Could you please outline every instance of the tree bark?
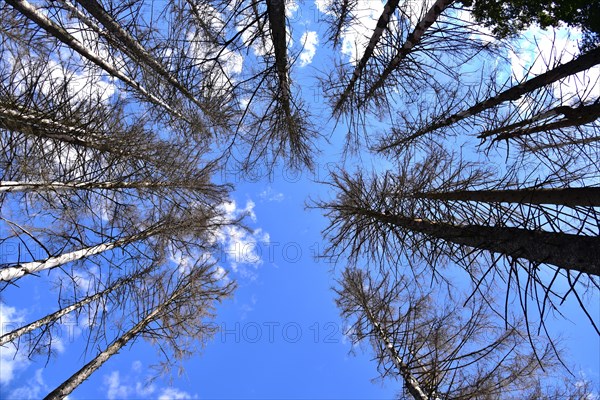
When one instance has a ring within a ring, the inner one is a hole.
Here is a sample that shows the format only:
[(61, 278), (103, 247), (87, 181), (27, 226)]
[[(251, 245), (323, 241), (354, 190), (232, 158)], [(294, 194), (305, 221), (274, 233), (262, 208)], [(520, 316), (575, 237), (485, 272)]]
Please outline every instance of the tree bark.
[(400, 0), (388, 0), (384, 7), (384, 11), (378, 20), (377, 25), (372, 35), (363, 55), (354, 70), (351, 79), (340, 96), (334, 108), (333, 113), (335, 114), (339, 112), (350, 96), (358, 80), (362, 74), (368, 62), (371, 58), (382, 35), (389, 22), (390, 18), (396, 10)]
[(412, 197), (418, 198), (438, 200), (475, 201), (492, 203), (490, 202), (533, 204), (547, 204), (560, 205), (572, 207), (582, 206), (583, 207), (600, 207), (600, 187), (578, 187), (576, 188), (559, 188), (543, 189), (531, 188), (508, 190), (483, 190), (443, 192), (421, 193), (416, 194)]
[(416, 25), (412, 33), (409, 34), (405, 42), (392, 60), (386, 67), (375, 83), (371, 85), (367, 93), (362, 101), (363, 104), (372, 97), (378, 89), (382, 87), (389, 76), (399, 66), (412, 50), (415, 46), (419, 44), (423, 35), (440, 16), (449, 5), (455, 1), (453, 0), (436, 0), (433, 5)]
[(422, 389), (417, 379), (412, 375), (408, 366), (402, 359), (395, 348), (393, 344), (389, 339), (386, 333), (375, 318), (371, 312), (368, 305), (363, 303), (361, 305), (366, 315), (373, 327), (379, 339), (383, 343), (388, 354), (402, 378), (408, 391), (415, 400), (429, 400), (429, 398)]
[(391, 215), (387, 215), (371, 211), (363, 213), (380, 221), (429, 236), (457, 244), (502, 254), (506, 256), (525, 259), (534, 263), (554, 265), (564, 269), (573, 270), (593, 275), (600, 276), (600, 236), (585, 236), (561, 233), (528, 230), (519, 228), (472, 225), (456, 225), (440, 222), (436, 222)]
[(266, 0), (271, 36), (274, 48), (275, 62), (275, 66), (279, 82), (279, 88), (281, 92), (281, 101), (287, 118), (291, 118), (291, 92), (288, 69), (287, 44), (287, 37), (285, 11), (285, 0)]
[(45, 182), (43, 181), (37, 182), (0, 181), (0, 193), (5, 192), (27, 192), (32, 191), (36, 192), (49, 191), (76, 190), (107, 190), (130, 189), (158, 189), (163, 188), (196, 190), (209, 189), (209, 184), (178, 182), (165, 182), (145, 181), (131, 182), (115, 181), (97, 182), (93, 181), (83, 182), (71, 182), (67, 183), (59, 182)]
[(54, 37), (65, 44), (85, 58), (102, 69), (110, 75), (118, 79), (144, 96), (152, 103), (161, 107), (174, 116), (191, 123), (187, 118), (162, 100), (149, 92), (141, 85), (112, 66), (95, 54), (92, 53), (76, 39), (63, 28), (48, 18), (35, 7), (25, 0), (6, 0), (7, 3)]
[(532, 91), (553, 83), (563, 78), (586, 70), (596, 65), (600, 64), (600, 48), (597, 48), (582, 55), (571, 61), (551, 69), (546, 72), (524, 82), (510, 88), (496, 95), (478, 103), (467, 109), (433, 123), (409, 136), (395, 141), (390, 144), (379, 148), (382, 151), (405, 144), (426, 134), (441, 128), (449, 126), (465, 118), (476, 115), (485, 110), (490, 109), (504, 102), (517, 100), (523, 95)]
[(18, 279), (27, 274), (31, 274), (46, 270), (52, 269), (70, 262), (76, 261), (138, 241), (146, 239), (159, 233), (165, 229), (164, 224), (157, 224), (140, 233), (123, 238), (116, 241), (88, 247), (48, 258), (44, 260), (27, 262), (13, 266), (0, 269), (0, 282), (4, 281), (8, 282)]
[[(141, 61), (165, 79), (182, 93), (186, 97), (199, 107), (202, 111), (210, 115), (210, 111), (205, 107), (208, 106), (197, 98), (184, 86), (133, 37), (109, 14), (106, 11), (101, 4), (94, 0), (75, 0), (80, 4), (110, 32), (112, 40), (118, 44), (121, 49), (133, 59)], [(66, 0), (65, 3), (71, 3)]]
[(85, 297), (85, 298), (71, 305), (61, 309), (55, 312), (26, 325), (5, 334), (0, 337), (0, 346), (6, 343), (10, 342), (27, 333), (59, 320), (60, 318), (97, 300), (116, 290), (131, 281), (134, 277), (142, 274), (143, 273), (138, 273), (130, 277), (121, 278), (107, 288), (93, 295)]
[(126, 345), (131, 340), (138, 336), (147, 326), (158, 318), (168, 307), (171, 303), (184, 293), (188, 285), (183, 285), (176, 289), (169, 297), (166, 301), (160, 304), (155, 308), (133, 327), (119, 338), (114, 341), (103, 351), (44, 398), (45, 400), (56, 399), (62, 399), (71, 393), (77, 387), (86, 380), (89, 376)]
[(133, 151), (131, 146), (126, 146), (114, 140), (114, 134), (93, 132), (80, 127), (68, 125), (59, 121), (56, 121), (39, 112), (32, 110), (27, 110), (17, 107), (10, 109), (0, 105), (0, 127), (11, 131), (42, 138), (56, 140), (76, 146), (100, 151), (121, 156), (126, 156), (141, 160), (146, 160), (152, 156), (151, 152), (157, 148), (147, 147), (155, 144), (151, 142), (146, 142), (142, 144), (145, 146), (135, 146)]

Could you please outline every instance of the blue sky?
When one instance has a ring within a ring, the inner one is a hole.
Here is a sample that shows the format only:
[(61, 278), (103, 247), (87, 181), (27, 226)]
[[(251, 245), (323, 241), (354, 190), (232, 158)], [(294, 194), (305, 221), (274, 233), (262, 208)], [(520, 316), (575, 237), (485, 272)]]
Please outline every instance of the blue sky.
[[(184, 374), (150, 380), (150, 366), (158, 360), (155, 349), (141, 340), (122, 350), (71, 395), (69, 399), (114, 398), (245, 398), (313, 398), (344, 399), (391, 398), (401, 391), (401, 382), (377, 380), (376, 366), (368, 345), (353, 350), (344, 334), (344, 329), (330, 289), (344, 264), (335, 265), (317, 256), (327, 247), (320, 233), (328, 223), (318, 210), (306, 209), (311, 199), (329, 199), (332, 195), (328, 187), (318, 182), (326, 180), (330, 169), (342, 166), (343, 125), (335, 129), (315, 78), (331, 66), (332, 50), (323, 46), (325, 30), (319, 20), (321, 3), (307, 0), (290, 14), (294, 42), (291, 47), (300, 55), (292, 74), (323, 136), (313, 146), (321, 152), (316, 158), (314, 171), (294, 171), (278, 165), (271, 176), (250, 180), (226, 166), (218, 178), (236, 185), (228, 210), (233, 214), (246, 211), (250, 216), (246, 222), (255, 232), (231, 231), (221, 244), (220, 254), (212, 254), (240, 285), (233, 298), (220, 305), (214, 323), (222, 329), (200, 354), (186, 361)], [(0, 393), (2, 398), (38, 398), (54, 388), (83, 364), (82, 350), (85, 345), (79, 330), (86, 328), (75, 321), (63, 325), (56, 356), (27, 361), (7, 347), (0, 349)], [(573, 354), (569, 360), (575, 363), (585, 377), (600, 385), (600, 341), (574, 303), (564, 306), (573, 321), (551, 321), (553, 330), (565, 337), (564, 346)], [(48, 282), (23, 278), (19, 288), (10, 288), (2, 293), (2, 328), (34, 319), (56, 308), (56, 296)], [(348, 158), (345, 163), (352, 170), (361, 163), (367, 170), (387, 168), (387, 162), (364, 156)], [(365, 2), (362, 24), (372, 28), (380, 12), (381, 3)], [(365, 28), (359, 28), (347, 34), (342, 47), (343, 57), (354, 55), (353, 42)], [(513, 74), (517, 75), (534, 58), (514, 56)], [(544, 33), (533, 29), (528, 34), (530, 41), (536, 34), (544, 50)], [(592, 303), (592, 312), (600, 321), (600, 307)], [(4, 257), (10, 257), (13, 249), (1, 248)], [(373, 121), (374, 130), (384, 127), (379, 122)], [(529, 45), (523, 47), (529, 54), (535, 50)], [(305, 49), (298, 47), (304, 41)]]

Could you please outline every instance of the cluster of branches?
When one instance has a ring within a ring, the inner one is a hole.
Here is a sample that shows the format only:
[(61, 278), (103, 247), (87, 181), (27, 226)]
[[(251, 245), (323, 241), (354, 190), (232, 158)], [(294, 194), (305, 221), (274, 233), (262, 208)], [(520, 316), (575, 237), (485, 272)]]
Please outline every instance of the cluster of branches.
[[(432, 289), (424, 288), (422, 279), (397, 278), (388, 272), (381, 273), (357, 268), (345, 268), (336, 288), (338, 306), (347, 323), (348, 336), (355, 347), (366, 341), (373, 347), (380, 377), (400, 380), (403, 387), (399, 397), (423, 400), (434, 399), (497, 399), (584, 398), (590, 390), (572, 379), (561, 381), (556, 359), (549, 343), (536, 343), (541, 352), (536, 353), (528, 346), (522, 321), (507, 327), (494, 315), (490, 313), (487, 304), (493, 295), (489, 293), (464, 307), (456, 306), (465, 299), (457, 298), (455, 287)], [(544, 379), (554, 380), (552, 386), (543, 385)], [(540, 370), (540, 361), (545, 365), (545, 371)]]
[[(429, 276), (430, 286), (454, 285), (465, 272), (469, 278), (467, 301), (450, 299), (455, 307), (444, 321), (452, 321), (461, 301), (476, 307), (488, 304), (472, 314), (489, 316), (498, 309), (490, 299), (504, 289), (504, 320), (508, 327), (518, 327), (518, 334), (506, 329), (502, 341), (487, 343), (495, 351), (512, 342), (514, 350), (528, 341), (538, 355), (537, 364), (544, 365), (548, 359), (535, 340), (542, 331), (550, 338), (545, 322), (549, 313), (561, 313), (560, 305), (573, 296), (599, 335), (599, 322), (589, 309), (589, 301), (600, 293), (600, 199), (598, 153), (598, 122), (600, 114), (596, 67), (600, 64), (600, 48), (588, 46), (570, 61), (540, 59), (546, 67), (534, 74), (531, 69), (515, 82), (497, 83), (497, 67), (488, 78), (486, 68), (475, 82), (461, 72), (460, 64), (483, 50), (506, 54), (508, 43), (485, 37), (482, 28), (468, 22), (470, 9), (460, 3), (433, 1), (419, 9), (412, 4), (389, 0), (361, 53), (325, 81), (335, 118), (348, 117), (350, 134), (360, 129), (370, 135), (367, 114), (390, 115), (392, 130), (380, 136), (372, 151), (389, 158), (394, 167), (384, 173), (333, 171), (329, 183), (338, 194), (334, 200), (317, 203), (331, 221), (324, 233), (330, 242), (329, 256), (349, 262), (337, 291), (342, 314), (351, 324), (356, 343), (364, 338), (372, 339), (383, 377), (391, 374), (403, 380), (407, 394), (416, 399), (500, 397), (499, 387), (520, 387), (519, 398), (531, 387), (532, 398), (541, 395), (539, 383), (510, 381), (510, 374), (497, 367), (481, 381), (485, 368), (475, 371), (460, 368), (462, 346), (448, 338), (461, 338), (467, 343), (478, 343), (467, 331), (456, 334), (434, 323), (436, 313), (411, 311), (410, 307), (423, 310), (423, 304), (435, 308), (436, 298), (416, 296), (414, 287), (405, 283), (411, 274), (416, 284)], [(341, 43), (348, 26), (356, 26), (355, 15), (359, 2), (330, 3), (330, 40), (335, 47)], [(432, 348), (423, 359), (410, 348), (421, 348), (417, 336), (427, 331)], [(469, 144), (478, 144), (459, 155), (444, 149), (447, 144), (455, 145), (462, 137)], [(493, 156), (503, 146), (514, 155), (511, 164)], [(394, 314), (392, 304), (397, 301), (408, 303), (409, 310)], [(523, 323), (512, 315), (513, 304), (521, 306)], [(471, 384), (486, 381), (491, 385), (478, 393)], [(480, 366), (494, 359), (491, 354), (473, 362)], [(520, 377), (535, 377), (534, 368)], [(448, 359), (445, 344), (455, 351)], [(380, 280), (370, 275), (373, 264)], [(438, 334), (449, 342), (434, 342)], [(475, 349), (468, 357), (480, 354)]]
[[(473, 163), (462, 162), (440, 150), (428, 152), (423, 162), (416, 163), (407, 156), (397, 173), (368, 176), (341, 171), (333, 174), (331, 184), (339, 194), (335, 200), (320, 204), (332, 222), (325, 232), (330, 241), (329, 254), (350, 264), (343, 273), (337, 292), (338, 304), (356, 343), (369, 338), (375, 350), (381, 377), (397, 377), (414, 399), (474, 398), (504, 398), (514, 393), (515, 398), (552, 398), (551, 391), (559, 391), (558, 397), (579, 399), (578, 388), (573, 382), (560, 387), (543, 388), (544, 375), (540, 368), (559, 374), (560, 353), (545, 324), (547, 314), (558, 312), (568, 296), (573, 296), (598, 334), (598, 322), (588, 308), (589, 299), (594, 299), (600, 289), (598, 210), (600, 206), (600, 187), (563, 187), (555, 185), (494, 179), (494, 171)], [(502, 285), (505, 289), (503, 306), (493, 300)], [(466, 305), (472, 313), (466, 320), (460, 319)], [(443, 301), (443, 287), (453, 295)], [(534, 351), (526, 358), (521, 354), (527, 347)], [(514, 315), (514, 305), (521, 306), (522, 312)], [(543, 345), (539, 335), (548, 338)], [(362, 269), (353, 266), (365, 263)], [(422, 350), (422, 355), (411, 348)], [(458, 294), (467, 291), (463, 298)]]
[(179, 2), (123, 4), (118, 2), (78, 1), (50, 1), (43, 4), (33, 4), (26, 1), (10, 1), (1, 8), (7, 31), (16, 31), (5, 35), (6, 49), (17, 59), (21, 56), (29, 56), (33, 47), (41, 54), (61, 54), (61, 58), (71, 60), (70, 70), (77, 68), (112, 82), (128, 99), (135, 99), (135, 112), (142, 110), (150, 115), (152, 123), (162, 123), (177, 136), (206, 145), (223, 144), (217, 148), (227, 157), (241, 158), (240, 165), (248, 169), (262, 162), (270, 166), (280, 159), (295, 167), (311, 164), (310, 141), (316, 134), (307, 121), (308, 113), (292, 86), (290, 71), (295, 57), (287, 53), (289, 33), (284, 0), (262, 1), (190, 1)]
[[(460, 67), (481, 52), (495, 54), (494, 47), (490, 45), (489, 35), (477, 25), (468, 20), (469, 10), (453, 1), (443, 0), (432, 2), (402, 2), (391, 0), (385, 3), (383, 10), (371, 35), (364, 39), (364, 43), (351, 43), (359, 49), (365, 49), (355, 57), (340, 63), (328, 78), (323, 80), (324, 89), (332, 105), (334, 117), (347, 119), (349, 145), (360, 145), (360, 134), (369, 136), (364, 126), (369, 116), (387, 116), (393, 109), (398, 97), (411, 93), (420, 93), (443, 86), (448, 80), (454, 81), (459, 77)], [(326, 12), (329, 17), (329, 39), (334, 46), (338, 46), (349, 29), (360, 31), (356, 26), (361, 23), (356, 18), (360, 2), (356, 1), (331, 2)]]
[[(94, 358), (47, 396), (63, 399), (107, 360), (140, 337), (155, 345), (165, 371), (194, 353), (215, 333), (208, 321), (213, 317), (215, 304), (230, 296), (236, 286), (211, 256), (224, 227), (242, 223), (226, 214), (223, 204), (228, 201), (231, 187), (213, 182), (219, 164), (211, 152), (215, 139), (229, 134), (240, 121), (237, 93), (230, 89), (208, 90), (213, 75), (190, 54), (197, 49), (185, 30), (197, 17), (209, 22), (209, 15), (188, 13), (187, 24), (148, 22), (142, 5), (88, 1), (63, 1), (33, 4), (26, 1), (6, 1), (0, 7), (2, 22), (0, 33), (0, 169), (0, 247), (13, 250), (3, 253), (0, 268), (0, 291), (7, 297), (37, 280), (54, 289), (60, 308), (2, 334), (0, 344), (31, 357), (55, 353), (57, 331), (66, 320), (82, 320), (85, 326), (86, 353)], [(160, 17), (171, 14), (176, 21), (187, 15), (172, 2), (165, 2)]]

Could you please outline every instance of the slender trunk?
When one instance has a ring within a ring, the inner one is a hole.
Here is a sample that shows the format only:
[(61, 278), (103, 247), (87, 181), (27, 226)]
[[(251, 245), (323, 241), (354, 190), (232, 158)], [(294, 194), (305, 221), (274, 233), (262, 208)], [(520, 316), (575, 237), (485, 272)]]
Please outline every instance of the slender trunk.
[(540, 132), (553, 130), (576, 126), (579, 126), (593, 122), (600, 117), (600, 103), (592, 105), (582, 106), (575, 109), (567, 106), (562, 107), (562, 111), (566, 117), (557, 121), (528, 128), (521, 129), (517, 129), (513, 131), (507, 131), (497, 135), (493, 140), (495, 141), (512, 139), (518, 137), (525, 136)]
[[(146, 160), (151, 156), (150, 151), (155, 150), (149, 147), (135, 146), (135, 150), (131, 150), (132, 146), (115, 145), (115, 143), (111, 143), (111, 136), (99, 134), (82, 128), (65, 124), (47, 117), (43, 114), (35, 111), (16, 108), (11, 110), (0, 105), (0, 128), (42, 138), (56, 140), (76, 146), (91, 149), (97, 150), (121, 156), (127, 156), (142, 160)], [(152, 145), (152, 143), (143, 143), (143, 146)]]
[(37, 320), (20, 328), (14, 330), (5, 334), (0, 337), (0, 346), (6, 343), (13, 341), (23, 335), (41, 327), (57, 321), (64, 316), (93, 302), (101, 298), (123, 286), (142, 274), (143, 273), (138, 273), (133, 276), (122, 278), (117, 281), (107, 288), (93, 295), (85, 297), (85, 298), (73, 304)]
[(82, 56), (101, 68), (110, 75), (118, 79), (144, 96), (152, 103), (157, 105), (163, 108), (171, 114), (183, 120), (191, 123), (185, 116), (172, 108), (162, 100), (149, 92), (137, 82), (124, 74), (104, 60), (95, 54), (91, 53), (88, 49), (63, 28), (48, 18), (35, 7), (25, 0), (6, 0), (7, 3), (39, 26), (51, 35), (71, 48)]
[(189, 182), (162, 182), (146, 181), (132, 182), (114, 181), (98, 182), (94, 181), (84, 182), (69, 182), (71, 183), (37, 181), (39, 182), (0, 181), (0, 193), (7, 192), (32, 192), (71, 190), (100, 190), (104, 189), (108, 190), (129, 189), (155, 189), (166, 188), (179, 189), (200, 190), (207, 189), (208, 185), (203, 183)]
[[(559, 106), (542, 113), (537, 114), (531, 117), (515, 123), (481, 132), (477, 137), (484, 139), (488, 137), (500, 134), (509, 134), (511, 131), (531, 125), (536, 122), (544, 120), (560, 115), (564, 115), (566, 117), (560, 121), (573, 121), (573, 125), (580, 125), (579, 121), (583, 121), (585, 118), (590, 120), (582, 123), (590, 122), (600, 116), (600, 104), (593, 104), (591, 105), (582, 105), (575, 108), (568, 106)], [(549, 124), (541, 125), (543, 127)], [(532, 128), (537, 128), (537, 126)]]
[(287, 39), (285, 11), (285, 0), (266, 0), (271, 36), (274, 48), (275, 62), (275, 66), (279, 82), (279, 89), (281, 93), (281, 102), (287, 118), (291, 119), (291, 93), (288, 70), (287, 43)]
[[(80, 4), (109, 31), (111, 32), (111, 39), (119, 44), (120, 48), (133, 59), (144, 63), (157, 73), (163, 77), (203, 111), (210, 115), (210, 110), (207, 109), (207, 104), (202, 102), (197, 98), (184, 86), (159, 62), (132, 36), (108, 13), (104, 9), (101, 4), (94, 0), (75, 0)], [(63, 2), (72, 4), (68, 0)]]
[(71, 142), (80, 136), (87, 137), (98, 138), (98, 136), (84, 129), (65, 124), (46, 117), (45, 115), (35, 111), (26, 109), (16, 106), (10, 108), (0, 105), (0, 127), (6, 129), (29, 133), (38, 136), (42, 136), (37, 131), (41, 130), (43, 131), (52, 132), (52, 138), (56, 138), (60, 140), (65, 140)]
[(490, 109), (504, 102), (518, 100), (522, 95), (553, 83), (568, 76), (584, 71), (596, 65), (600, 64), (600, 47), (586, 53), (571, 61), (551, 69), (546, 72), (506, 90), (493, 97), (489, 98), (474, 105), (466, 110), (462, 111), (431, 124), (404, 138), (397, 140), (390, 144), (380, 148), (381, 151), (405, 144), (426, 134), (441, 128), (449, 126), (465, 118), (476, 115), (485, 110)]
[(402, 378), (408, 391), (415, 400), (428, 400), (429, 398), (422, 389), (417, 379), (411, 374), (410, 369), (400, 356), (384, 330), (371, 312), (367, 304), (360, 304), (364, 310), (366, 315), (373, 327), (379, 339), (383, 343), (388, 354)]
[(333, 114), (338, 113), (350, 96), (356, 84), (363, 72), (368, 62), (371, 58), (374, 52), (376, 45), (378, 44), (383, 33), (388, 24), (391, 17), (397, 9), (400, 0), (388, 0), (384, 7), (383, 12), (378, 21), (375, 29), (372, 35), (363, 55), (354, 70), (351, 79), (340, 96), (334, 108)]
[(48, 258), (44, 260), (27, 262), (0, 269), (0, 281), (13, 281), (27, 274), (31, 274), (50, 269), (75, 261), (121, 247), (134, 242), (146, 239), (159, 233), (165, 229), (164, 224), (157, 224), (141, 233), (123, 238), (116, 241), (88, 247)]
[(578, 271), (584, 273), (600, 276), (600, 236), (584, 236), (571, 234), (528, 230), (520, 228), (471, 225), (456, 225), (397, 216), (386, 215), (370, 211), (365, 214), (378, 220), (387, 223), (406, 229), (457, 244), (502, 254), (506, 256), (525, 259), (534, 263), (545, 264), (551, 264), (565, 269)]
[(600, 136), (594, 136), (590, 137), (563, 141), (556, 143), (550, 143), (542, 144), (534, 146), (528, 146), (526, 150), (533, 151), (543, 151), (549, 149), (558, 149), (566, 146), (573, 145), (579, 146), (580, 145), (587, 145), (591, 143), (598, 142), (600, 141)]
[(424, 34), (454, 0), (436, 0), (434, 4), (417, 24), (411, 34), (409, 34), (405, 42), (399, 50), (397, 54), (387, 66), (374, 84), (372, 84), (361, 103), (364, 103), (371, 98), (372, 98), (376, 91), (382, 87), (389, 76), (399, 66), (412, 50), (415, 46), (419, 44)]
[(485, 190), (419, 193), (414, 195), (415, 198), (420, 198), (438, 200), (445, 200), (468, 201), (511, 203), (534, 204), (550, 204), (574, 207), (580, 206), (585, 207), (600, 207), (600, 187), (578, 187), (576, 188), (555, 188), (545, 189), (529, 188), (509, 190)]
[(45, 400), (56, 399), (62, 399), (67, 396), (84, 381), (104, 363), (120, 350), (130, 341), (135, 338), (151, 323), (160, 317), (161, 314), (166, 311), (169, 305), (180, 296), (184, 293), (188, 285), (183, 285), (178, 288), (171, 294), (167, 300), (159, 305), (155, 308), (133, 327), (119, 338), (114, 341), (103, 351), (78, 371), (66, 380), (44, 398)]

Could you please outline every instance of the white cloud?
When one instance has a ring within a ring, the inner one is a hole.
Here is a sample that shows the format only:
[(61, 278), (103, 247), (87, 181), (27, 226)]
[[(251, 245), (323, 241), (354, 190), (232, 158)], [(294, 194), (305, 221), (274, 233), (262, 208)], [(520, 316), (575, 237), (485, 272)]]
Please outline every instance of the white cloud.
[[(42, 376), (43, 372), (43, 368), (41, 368), (36, 370), (34, 376), (28, 380), (27, 384), (21, 387), (14, 389), (7, 398), (24, 400), (27, 399), (40, 399), (45, 395), (51, 390), (45, 383)], [(4, 375), (4, 363), (2, 363), (2, 375)]]
[(264, 201), (271, 202), (280, 202), (284, 200), (285, 199), (285, 195), (284, 194), (280, 192), (276, 192), (270, 187), (268, 187), (268, 188), (264, 190), (259, 194), (259, 198)]
[(297, 11), (299, 8), (299, 6), (295, 0), (287, 0), (286, 3), (286, 7), (285, 11), (286, 15), (288, 18), (293, 16)]
[(316, 53), (318, 43), (318, 36), (316, 31), (307, 31), (303, 33), (301, 39), (301, 43), (304, 47), (302, 52), (300, 55), (300, 67), (303, 67), (311, 63)]
[(123, 399), (127, 398), (132, 391), (133, 391), (131, 387), (120, 383), (120, 375), (119, 371), (112, 371), (108, 376), (104, 376), (104, 383), (107, 387), (107, 393), (106, 395), (109, 400), (119, 399)]
[[(228, 261), (230, 267), (234, 272), (239, 273), (244, 277), (248, 277), (253, 278), (253, 274), (250, 269), (244, 268), (249, 266), (255, 269), (263, 263), (261, 256), (262, 254), (258, 246), (262, 243), (270, 243), (270, 237), (268, 233), (264, 232), (260, 229), (253, 230), (235, 226), (228, 225), (220, 228), (215, 234), (215, 240), (221, 247), (221, 253), (218, 261)], [(238, 207), (235, 201), (223, 203), (220, 207), (225, 215), (223, 216), (224, 222), (235, 220), (245, 215), (250, 218), (253, 222), (257, 221), (256, 215), (254, 211), (255, 203), (251, 200), (247, 200), (245, 207)]]
[[(530, 79), (547, 71), (549, 67), (569, 62), (579, 53), (577, 40), (581, 38), (581, 32), (574, 28), (556, 28), (542, 29), (538, 27), (532, 27), (523, 34), (523, 39), (519, 40), (516, 52), (509, 52), (512, 71), (516, 79), (523, 80), (527, 72)], [(595, 66), (587, 71), (581, 72), (563, 79), (553, 84), (554, 96), (563, 100), (563, 104), (573, 104), (583, 101), (587, 102), (597, 99), (600, 94), (596, 89), (600, 81), (600, 66)]]
[(315, 0), (314, 2), (318, 10), (322, 13), (327, 14), (332, 14), (329, 10), (329, 8), (333, 2), (333, 0)]
[(196, 399), (199, 397), (196, 395), (193, 396), (186, 392), (175, 388), (169, 387), (171, 388), (166, 388), (162, 390), (162, 392), (158, 398), (158, 400), (179, 400)]
[(127, 374), (121, 380), (121, 373), (117, 370), (113, 371), (107, 375), (104, 375), (103, 380), (106, 391), (106, 398), (111, 399), (144, 398), (150, 398), (157, 390), (155, 385), (142, 383), (144, 379), (141, 375), (143, 368), (142, 362), (138, 360), (132, 363), (131, 368), (131, 373)]
[[(28, 351), (22, 347), (20, 352), (12, 343), (8, 343), (0, 347), (0, 364), (1, 368), (0, 381), (0, 385), (5, 385), (11, 382), (14, 378), (16, 373), (27, 368), (29, 364), (29, 361), (24, 354)], [(7, 333), (23, 325), (24, 321), (23, 314), (19, 312), (14, 308), (0, 303), (0, 328), (2, 334)]]
[(371, 32), (375, 29), (377, 22), (383, 11), (384, 7), (383, 1), (375, 0), (358, 0), (353, 12), (356, 22), (347, 27), (342, 34), (342, 53), (348, 57), (352, 63), (356, 63), (366, 47), (369, 41)]

